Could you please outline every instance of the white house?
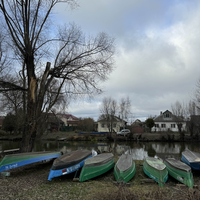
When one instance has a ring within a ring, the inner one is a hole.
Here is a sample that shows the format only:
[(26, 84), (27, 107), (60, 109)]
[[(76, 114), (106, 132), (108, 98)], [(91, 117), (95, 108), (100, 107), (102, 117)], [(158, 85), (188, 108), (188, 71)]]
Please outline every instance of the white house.
[[(125, 127), (127, 123), (126, 121), (121, 119), (121, 118), (115, 116), (113, 122), (113, 130), (116, 132), (118, 132)], [(102, 119), (97, 121), (98, 126), (97, 128), (98, 132), (109, 132), (109, 123), (106, 119)]]
[(161, 131), (169, 131), (178, 132), (178, 124), (181, 124), (182, 126), (182, 130), (185, 130), (186, 132), (186, 121), (185, 121), (179, 117), (176, 116), (171, 113), (171, 112), (167, 110), (164, 112), (160, 112), (160, 115), (156, 117), (153, 119), (155, 124), (156, 125), (152, 128), (152, 132)]

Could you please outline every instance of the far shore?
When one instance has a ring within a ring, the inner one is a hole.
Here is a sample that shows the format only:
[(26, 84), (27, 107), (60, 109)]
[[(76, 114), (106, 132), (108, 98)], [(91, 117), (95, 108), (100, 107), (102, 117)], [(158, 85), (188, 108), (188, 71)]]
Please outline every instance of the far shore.
[[(114, 133), (111, 134), (111, 137), (108, 137), (108, 134), (89, 133), (85, 133), (65, 132), (51, 132), (49, 133), (45, 133), (41, 136), (39, 136), (35, 139), (39, 140), (60, 141), (128, 141), (147, 142), (154, 141), (154, 142), (158, 141), (165, 142), (194, 142), (198, 142), (200, 138), (191, 138), (189, 134), (184, 134), (184, 139), (181, 139), (180, 134), (171, 132), (169, 133), (156, 132), (150, 133), (134, 133), (128, 136), (119, 136)], [(0, 135), (0, 140), (5, 140), (18, 141), (22, 139), (22, 135), (20, 134), (16, 135), (12, 134), (8, 134), (4, 135)]]

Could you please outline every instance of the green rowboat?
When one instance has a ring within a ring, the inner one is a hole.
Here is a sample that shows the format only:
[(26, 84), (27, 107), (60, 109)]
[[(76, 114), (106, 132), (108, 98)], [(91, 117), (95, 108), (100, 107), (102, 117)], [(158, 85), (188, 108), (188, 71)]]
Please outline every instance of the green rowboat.
[(115, 165), (114, 170), (114, 174), (115, 178), (117, 181), (118, 182), (122, 182), (126, 183), (130, 180), (132, 179), (135, 174), (136, 170), (135, 165), (135, 161), (134, 163), (132, 155), (128, 154), (124, 154), (122, 155), (121, 155), (119, 159)]
[(193, 179), (193, 175), (191, 171), (191, 167), (180, 161), (175, 159), (176, 158), (167, 158), (164, 162), (167, 168), (169, 175), (170, 175), (177, 180), (186, 185), (189, 187), (193, 187), (194, 185)]
[(27, 152), (29, 153), (24, 153), (14, 154), (6, 155), (0, 163), (0, 172), (1, 172), (15, 168), (26, 165), (37, 162), (50, 159), (59, 157), (62, 154), (59, 152)]
[(144, 159), (143, 168), (144, 173), (151, 178), (157, 182), (158, 182), (159, 186), (163, 187), (165, 182), (167, 181), (168, 177), (168, 172), (166, 166), (162, 161), (157, 158), (149, 157), (148, 157)]
[(98, 154), (98, 155), (87, 159), (86, 161), (85, 159), (84, 165), (81, 171), (80, 178), (79, 176), (79, 181), (82, 182), (93, 178), (103, 174), (105, 173), (114, 167), (114, 155), (111, 153), (101, 153), (103, 154)]

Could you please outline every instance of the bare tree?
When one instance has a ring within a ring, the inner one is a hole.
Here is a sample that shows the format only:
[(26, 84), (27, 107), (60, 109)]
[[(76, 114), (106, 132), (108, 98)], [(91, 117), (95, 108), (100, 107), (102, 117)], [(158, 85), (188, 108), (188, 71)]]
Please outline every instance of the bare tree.
[(184, 139), (183, 123), (187, 118), (187, 110), (185, 105), (184, 104), (183, 102), (182, 104), (178, 101), (177, 100), (175, 104), (171, 106), (173, 115), (174, 115), (174, 119), (177, 125), (180, 135), (181, 139)]
[(189, 116), (194, 115), (196, 115), (198, 112), (197, 107), (195, 102), (190, 100), (187, 107), (188, 114)]
[[(75, 6), (76, 0), (19, 0), (0, 0), (0, 8), (9, 37), (8, 43), (13, 47), (13, 55), (20, 59), (22, 64), (21, 69), (24, 79), (24, 84), (21, 86), (8, 81), (5, 79), (0, 82), (1, 91), (16, 90), (24, 91), (25, 104), (24, 108), (27, 117), (24, 126), (21, 150), (23, 152), (31, 151), (33, 147), (38, 123), (42, 115), (43, 109), (47, 112), (54, 106), (61, 94), (67, 94), (68, 96), (93, 95), (103, 92), (98, 86), (99, 81), (103, 81), (107, 79), (108, 75), (112, 71), (114, 50), (114, 40), (104, 33), (100, 33), (95, 37), (86, 37), (78, 27), (73, 24), (60, 28), (56, 37), (54, 33), (48, 34), (47, 28), (54, 23), (49, 23), (51, 19), (51, 14), (56, 5), (60, 3), (66, 3)], [(58, 87), (56, 91), (52, 91), (51, 101), (45, 98), (54, 80), (57, 80)], [(42, 57), (42, 62), (47, 59), (46, 67), (40, 69), (40, 75), (38, 72), (38, 59)]]
[(199, 120), (200, 122), (200, 117), (198, 113), (199, 113), (199, 109), (196, 105), (196, 102), (194, 101), (190, 101), (188, 105), (188, 123), (187, 123), (190, 134), (190, 137), (193, 138), (198, 138), (198, 136), (200, 132), (200, 125)]
[[(131, 102), (129, 97), (125, 98), (121, 98), (119, 105), (119, 114), (122, 121), (128, 121), (130, 116), (131, 116), (132, 112), (131, 114)], [(125, 128), (124, 126), (123, 128)]]
[(118, 109), (116, 100), (115, 100), (110, 97), (105, 97), (102, 102), (101, 106), (100, 107), (100, 114), (101, 112), (100, 121), (101, 119), (106, 121), (109, 133), (108, 137), (111, 137), (111, 134), (113, 130), (113, 125), (115, 121), (116, 123), (116, 121), (115, 117), (116, 119), (117, 109)]
[(190, 107), (192, 107), (193, 111), (193, 115), (195, 112), (195, 115), (199, 115), (200, 113), (200, 78), (199, 78), (196, 83), (196, 88), (195, 88), (193, 96), (194, 96), (193, 100), (191, 101), (190, 102)]
[(81, 118), (79, 119), (78, 128), (77, 126), (78, 130), (85, 131), (94, 131), (95, 130), (94, 121), (92, 118)]

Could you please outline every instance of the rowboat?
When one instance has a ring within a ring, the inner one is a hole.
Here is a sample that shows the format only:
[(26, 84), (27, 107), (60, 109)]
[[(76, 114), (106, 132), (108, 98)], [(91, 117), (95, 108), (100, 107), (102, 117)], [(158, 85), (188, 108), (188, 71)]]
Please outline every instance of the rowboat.
[(56, 158), (62, 155), (61, 154), (60, 152), (52, 152), (48, 151), (46, 152), (34, 152), (22, 153), (6, 155), (0, 163), (0, 172), (1, 172), (15, 168), (19, 167), (33, 163), (45, 160)]
[(158, 182), (159, 186), (163, 187), (165, 182), (167, 181), (168, 177), (168, 172), (166, 166), (160, 159), (151, 157), (146, 157), (144, 160), (143, 166), (143, 170), (145, 174), (157, 182)]
[(49, 174), (48, 179), (50, 182), (52, 179), (52, 178), (68, 174), (76, 171), (82, 167), (84, 163), (85, 160), (91, 157), (92, 157), (92, 151), (86, 150), (86, 149), (84, 150), (78, 150), (70, 152), (60, 156), (59, 158), (55, 159), (52, 166)]
[(200, 170), (200, 153), (195, 152), (191, 151), (188, 149), (182, 152), (181, 160), (188, 165), (193, 169), (196, 170)]
[(111, 153), (101, 153), (103, 154), (98, 154), (97, 156), (90, 158), (86, 160), (80, 174), (79, 181), (82, 182), (93, 178), (105, 173), (114, 167), (114, 155)]
[(187, 165), (179, 160), (177, 160), (174, 158), (168, 158), (164, 161), (164, 165), (165, 164), (169, 174), (171, 176), (180, 182), (188, 186), (189, 187), (193, 187), (194, 185), (193, 179), (193, 175), (191, 171), (191, 167)]
[(114, 170), (114, 174), (115, 178), (117, 181), (118, 182), (122, 182), (126, 183), (130, 180), (132, 179), (135, 174), (136, 170), (135, 165), (135, 161), (134, 163), (132, 155), (128, 154), (122, 154), (119, 159), (115, 165)]

